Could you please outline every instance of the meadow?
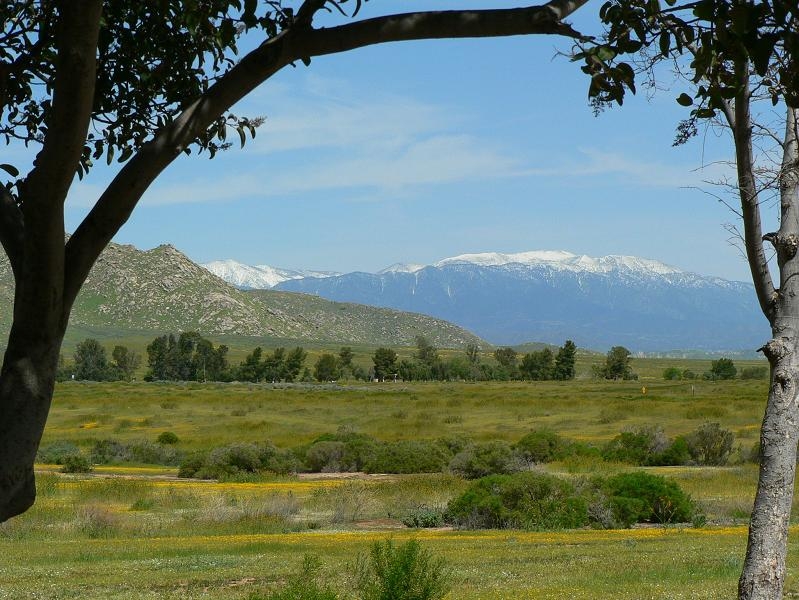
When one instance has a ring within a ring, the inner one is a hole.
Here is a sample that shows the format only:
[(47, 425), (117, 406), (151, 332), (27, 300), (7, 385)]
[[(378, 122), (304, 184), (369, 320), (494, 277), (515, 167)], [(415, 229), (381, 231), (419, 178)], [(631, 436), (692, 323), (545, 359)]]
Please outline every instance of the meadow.
[[(629, 427), (657, 423), (670, 436), (686, 433), (711, 420), (734, 432), (740, 450), (730, 467), (646, 467), (648, 471), (673, 477), (697, 501), (708, 521), (702, 526), (647, 526), (624, 530), (516, 531), (413, 530), (402, 525), (402, 515), (420, 506), (442, 507), (469, 484), (450, 473), (411, 475), (309, 474), (224, 482), (177, 479), (175, 468), (146, 465), (99, 465), (92, 474), (61, 474), (55, 465), (38, 465), (39, 500), (31, 512), (0, 526), (0, 598), (248, 598), (280, 587), (300, 566), (304, 553), (320, 557), (323, 577), (340, 591), (352, 590), (353, 564), (374, 540), (415, 538), (450, 564), (454, 584), (449, 598), (732, 598), (745, 547), (747, 518), (757, 477), (756, 465), (740, 460), (755, 443), (767, 387), (764, 381), (666, 382), (655, 379), (659, 364), (650, 378), (634, 382), (595, 381), (469, 384), (374, 384), (307, 386), (220, 384), (59, 384), (44, 444), (66, 439), (86, 448), (99, 439), (154, 440), (165, 430), (177, 433), (180, 448), (189, 451), (240, 441), (271, 441), (281, 447), (294, 447), (344, 426), (383, 440), (416, 439), (454, 436), (515, 441), (532, 429), (547, 427), (569, 438), (600, 444)], [(540, 468), (573, 479), (636, 468), (588, 457), (572, 457)], [(799, 563), (799, 544), (791, 542), (787, 594), (799, 593), (794, 567)]]

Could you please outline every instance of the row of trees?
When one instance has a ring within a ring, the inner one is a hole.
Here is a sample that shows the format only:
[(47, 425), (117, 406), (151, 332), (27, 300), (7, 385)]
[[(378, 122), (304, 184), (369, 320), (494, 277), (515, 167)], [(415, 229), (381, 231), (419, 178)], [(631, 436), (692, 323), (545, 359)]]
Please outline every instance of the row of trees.
[[(700, 375), (688, 369), (682, 369), (675, 367), (669, 367), (664, 370), (663, 377), (666, 380), (691, 380), (699, 378), (712, 381), (721, 380), (730, 380), (734, 379), (739, 375), (738, 370), (733, 361), (728, 358), (720, 358), (720, 359), (712, 361), (710, 369)], [(745, 367), (740, 371), (740, 378), (745, 380), (764, 379), (768, 377), (768, 366), (751, 366)]]
[(76, 347), (72, 363), (67, 363), (61, 356), (57, 377), (60, 381), (72, 379), (79, 380), (106, 381), (132, 380), (141, 363), (141, 356), (125, 346), (117, 345), (113, 348), (110, 362), (106, 350), (96, 339), (88, 338), (79, 343)]
[(504, 380), (570, 380), (575, 377), (576, 345), (569, 339), (556, 353), (549, 348), (521, 355), (509, 347), (497, 349), (493, 354), (496, 364), (482, 363), (480, 348), (475, 344), (469, 344), (463, 356), (454, 356), (446, 361), (425, 336), (416, 336), (416, 350), (412, 358), (399, 360), (397, 353), (389, 348), (378, 348), (372, 357), (374, 378), (383, 381), (389, 379), (400, 379), (404, 381), (424, 381), (467, 380), (475, 381)]

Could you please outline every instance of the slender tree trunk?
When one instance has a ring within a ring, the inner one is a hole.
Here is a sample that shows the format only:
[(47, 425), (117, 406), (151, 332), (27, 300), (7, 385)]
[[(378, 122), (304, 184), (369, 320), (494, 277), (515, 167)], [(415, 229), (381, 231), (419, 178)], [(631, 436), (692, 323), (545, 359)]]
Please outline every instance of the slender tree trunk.
[(799, 373), (799, 338), (795, 331), (782, 330), (766, 347), (771, 365), (771, 387), (761, 431), (759, 481), (750, 524), (747, 551), (743, 570), (739, 583), (739, 600), (780, 600), (782, 596), (786, 566), (787, 540), (793, 497), (799, 429), (799, 408), (797, 404), (797, 377)]
[(34, 462), (51, 403), (61, 341), (61, 336), (39, 336), (33, 339), (12, 330), (0, 376), (0, 475), (0, 522), (22, 513), (32, 505), (36, 495), (33, 468)]
[[(772, 338), (762, 349), (771, 366), (770, 390), (761, 431), (759, 481), (750, 524), (747, 552), (739, 586), (739, 600), (781, 600), (786, 568), (787, 542), (794, 488), (799, 430), (799, 270), (799, 141), (799, 110), (788, 108), (780, 174), (780, 227), (778, 232), (765, 234), (762, 239), (770, 242), (776, 250), (781, 286), (772, 292), (772, 301), (765, 312), (772, 326)], [(747, 128), (739, 136), (745, 136), (751, 127), (747, 122), (739, 121), (736, 126)], [(748, 183), (739, 175), (739, 186), (744, 189)], [(741, 157), (739, 153), (739, 174)]]

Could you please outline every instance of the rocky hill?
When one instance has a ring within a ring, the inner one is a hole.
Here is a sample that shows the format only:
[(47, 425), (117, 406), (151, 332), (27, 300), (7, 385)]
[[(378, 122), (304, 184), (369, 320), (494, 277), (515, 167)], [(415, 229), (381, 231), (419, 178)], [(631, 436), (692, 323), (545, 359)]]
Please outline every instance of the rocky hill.
[[(83, 329), (146, 332), (193, 330), (209, 336), (230, 335), (279, 338), (310, 342), (327, 342), (378, 345), (412, 345), (415, 335), (423, 334), (439, 347), (460, 347), (470, 342), (479, 342), (478, 338), (461, 328), (431, 317), (387, 309), (332, 302), (313, 297), (285, 292), (243, 291), (234, 287), (193, 262), (171, 245), (163, 245), (148, 251), (141, 251), (132, 246), (111, 244), (96, 263), (74, 307), (70, 327)], [(7, 257), (0, 252), (0, 300), (7, 309), (0, 312), (0, 334), (8, 334), (13, 296), (13, 281)]]

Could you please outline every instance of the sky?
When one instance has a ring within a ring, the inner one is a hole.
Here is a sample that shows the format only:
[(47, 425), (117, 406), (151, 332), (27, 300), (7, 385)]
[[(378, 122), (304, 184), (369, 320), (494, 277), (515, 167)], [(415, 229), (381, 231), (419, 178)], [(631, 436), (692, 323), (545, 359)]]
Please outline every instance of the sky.
[[(675, 127), (687, 112), (674, 101), (682, 90), (675, 88), (652, 94), (643, 90), (620, 106), (595, 117), (587, 102), (588, 80), (577, 64), (558, 54), (570, 49), (570, 41), (541, 35), (499, 39), (427, 41), (375, 46), (286, 68), (233, 109), (236, 114), (267, 117), (255, 140), (213, 158), (182, 155), (150, 189), (114, 241), (147, 249), (169, 242), (198, 263), (221, 259), (299, 269), (373, 272), (397, 262), (427, 264), (462, 253), (561, 250), (593, 256), (632, 255), (659, 260), (684, 270), (747, 281), (748, 269), (726, 226), (737, 222), (737, 217), (711, 194), (719, 191), (702, 182), (720, 178), (729, 168), (718, 163), (733, 155), (728, 138), (708, 131), (684, 147), (672, 147)], [(73, 230), (115, 171), (102, 166), (73, 186), (67, 205), (67, 230)], [(598, 2), (583, 7), (572, 20), (579, 30), (595, 31)], [(426, 2), (406, 0), (402, 10), (480, 5), (476, 2)], [(362, 16), (370, 16), (397, 6), (384, 0), (370, 0)]]

